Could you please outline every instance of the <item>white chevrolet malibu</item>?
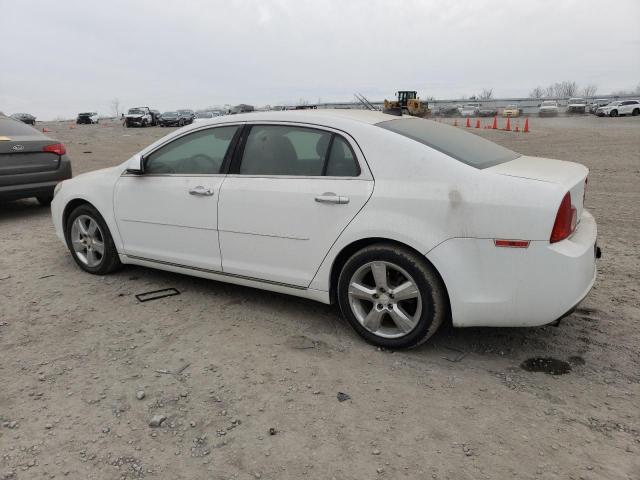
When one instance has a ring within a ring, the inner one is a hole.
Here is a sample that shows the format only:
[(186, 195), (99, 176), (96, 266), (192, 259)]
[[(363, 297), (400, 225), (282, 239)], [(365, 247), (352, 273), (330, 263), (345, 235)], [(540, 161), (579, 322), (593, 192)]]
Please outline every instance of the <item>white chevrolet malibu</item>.
[(56, 231), (81, 269), (94, 274), (106, 274), (125, 264), (136, 264), (299, 296), (337, 305), (354, 329), (370, 343), (390, 348), (412, 347), (428, 339), (444, 321), (457, 326), (533, 326), (551, 323), (569, 313), (587, 294), (595, 281), (596, 223), (583, 206), (588, 170), (582, 164), (524, 156), (463, 130), (424, 119), (392, 116), (370, 111), (307, 110), (257, 113), (221, 117), (174, 131), (118, 166), (85, 174), (59, 184), (51, 208)]

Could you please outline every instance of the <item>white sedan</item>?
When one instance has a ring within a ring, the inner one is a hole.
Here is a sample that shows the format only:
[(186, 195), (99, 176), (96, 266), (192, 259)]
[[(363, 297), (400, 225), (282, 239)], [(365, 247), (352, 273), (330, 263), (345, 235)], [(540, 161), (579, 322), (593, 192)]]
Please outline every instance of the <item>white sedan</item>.
[(389, 348), (414, 347), (429, 338), (444, 321), (457, 326), (534, 326), (553, 322), (570, 312), (589, 292), (595, 280), (596, 223), (583, 205), (588, 169), (577, 163), (523, 156), (463, 130), (429, 120), (356, 110), (308, 110), (255, 113), (222, 117), (176, 130), (118, 166), (77, 176), (58, 185), (51, 210), (56, 231), (81, 269), (94, 274), (106, 274), (125, 264), (136, 264), (289, 294), (337, 305), (355, 330), (369, 342)]

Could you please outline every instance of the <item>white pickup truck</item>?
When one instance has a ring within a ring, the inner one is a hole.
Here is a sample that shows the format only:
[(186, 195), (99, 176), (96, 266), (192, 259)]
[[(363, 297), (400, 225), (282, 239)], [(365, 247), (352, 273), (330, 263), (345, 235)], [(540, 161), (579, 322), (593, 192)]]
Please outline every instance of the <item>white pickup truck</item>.
[(136, 107), (128, 110), (127, 114), (125, 116), (125, 125), (127, 128), (135, 126), (144, 127), (151, 125), (156, 125), (156, 120), (152, 112), (149, 107)]

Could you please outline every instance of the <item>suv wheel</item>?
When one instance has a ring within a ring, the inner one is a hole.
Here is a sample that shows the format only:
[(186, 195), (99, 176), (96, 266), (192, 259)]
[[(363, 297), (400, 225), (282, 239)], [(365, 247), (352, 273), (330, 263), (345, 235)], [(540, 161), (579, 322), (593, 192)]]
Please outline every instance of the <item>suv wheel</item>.
[(610, 117), (617, 117), (618, 115), (618, 111), (616, 110), (612, 110), (610, 113)]
[(637, 108), (632, 111), (632, 116), (636, 116), (640, 115), (640, 109)]
[(408, 348), (417, 346), (430, 338), (448, 315), (448, 303), (444, 286), (439, 276), (425, 259), (406, 249), (390, 244), (381, 243), (366, 247), (352, 256), (345, 264), (340, 274), (337, 287), (337, 297), (341, 311), (352, 326), (367, 342), (386, 348)]
[(102, 275), (112, 272), (121, 266), (120, 260), (111, 235), (103, 218), (95, 208), (87, 203), (74, 209), (67, 219), (65, 230), (65, 235), (68, 247), (76, 263), (84, 270), (90, 273)]

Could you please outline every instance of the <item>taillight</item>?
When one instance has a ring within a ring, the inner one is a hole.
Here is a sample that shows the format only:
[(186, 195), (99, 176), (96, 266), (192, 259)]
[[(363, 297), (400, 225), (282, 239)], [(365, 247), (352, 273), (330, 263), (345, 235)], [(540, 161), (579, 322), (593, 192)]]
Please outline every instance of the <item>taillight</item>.
[(567, 192), (562, 201), (558, 210), (550, 238), (550, 243), (553, 243), (561, 241), (567, 238), (572, 234), (576, 227), (577, 221), (577, 209), (571, 205), (571, 196), (569, 192)]
[(43, 152), (47, 152), (54, 153), (61, 156), (65, 154), (66, 154), (66, 149), (63, 143), (57, 143), (55, 144), (47, 145), (42, 148)]

